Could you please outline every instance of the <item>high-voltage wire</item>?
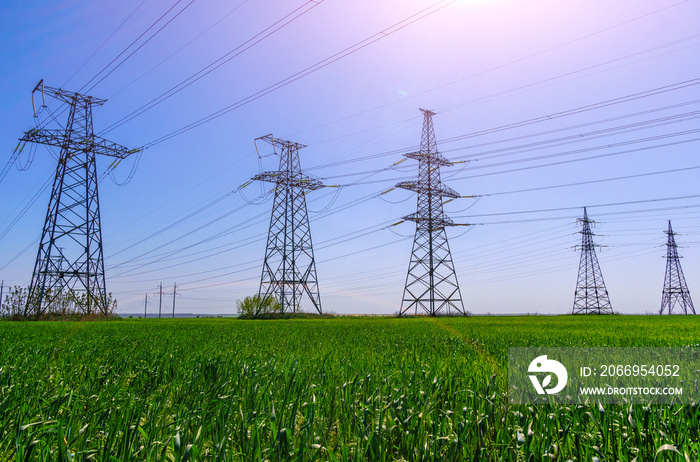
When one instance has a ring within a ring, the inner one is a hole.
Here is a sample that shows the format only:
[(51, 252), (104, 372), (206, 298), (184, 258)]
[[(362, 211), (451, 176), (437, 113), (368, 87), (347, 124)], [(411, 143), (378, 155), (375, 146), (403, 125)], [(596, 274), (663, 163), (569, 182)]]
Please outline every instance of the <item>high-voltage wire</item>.
[[(325, 216), (331, 214), (337, 213), (338, 211), (343, 210), (349, 206), (356, 205), (372, 198), (378, 196), (378, 194), (372, 194), (361, 199), (363, 200), (354, 201), (350, 204), (345, 205), (338, 210), (334, 209), (335, 210), (323, 215)], [(551, 220), (551, 218), (547, 218), (545, 219), (516, 220), (512, 220), (505, 222), (497, 222), (500, 223), (506, 223), (517, 222), (532, 221)], [(380, 194), (379, 195), (389, 192), (391, 190), (387, 190)], [(206, 239), (201, 242), (207, 242), (207, 239)], [(641, 202), (647, 202), (646, 200)], [(554, 218), (557, 219), (562, 219), (560, 218)], [(562, 186), (564, 185), (559, 185)], [(491, 223), (486, 223), (489, 224)], [(187, 246), (190, 247), (192, 246)]]
[[(688, 195), (659, 198), (643, 199), (639, 200), (614, 202), (590, 205), (587, 205), (587, 208), (602, 207), (607, 207), (625, 205), (630, 205), (660, 202), (700, 198), (700, 194), (693, 195)], [(567, 207), (560, 207), (543, 209), (527, 210), (522, 210), (468, 215), (461, 218), (489, 217), (493, 216), (516, 215), (525, 214), (554, 212), (580, 209), (580, 206), (569, 206)]]
[[(673, 89), (681, 88), (685, 85), (693, 85), (698, 82), (693, 81), (688, 81), (664, 87), (654, 89), (644, 92), (638, 93), (624, 97), (606, 101), (568, 111), (564, 111), (557, 114), (574, 113), (580, 110), (592, 107), (603, 107), (616, 102), (625, 101), (641, 97), (657, 94), (658, 92), (669, 91)], [(649, 111), (653, 112), (667, 108), (656, 108)], [(368, 173), (378, 173), (388, 169), (381, 169), (375, 172), (365, 172)], [(541, 118), (542, 121), (547, 120), (552, 116)], [(372, 158), (374, 156), (370, 156), (363, 158), (366, 159)], [(347, 208), (347, 206), (343, 206), (340, 210)], [(363, 184), (361, 183), (352, 183), (355, 184)], [(342, 162), (343, 164), (348, 162)], [(336, 213), (335, 209), (333, 213)], [(473, 175), (469, 177), (475, 176)]]
[(369, 173), (369, 172), (368, 171), (368, 173)]
[[(588, 207), (603, 207), (638, 204), (681, 199), (696, 198), (693, 196), (678, 196), (680, 197), (656, 198), (643, 200), (591, 205)], [(562, 208), (507, 212), (499, 212), (492, 214), (482, 215), (470, 215), (469, 218), (474, 218), (488, 216), (496, 216), (526, 213), (526, 214), (570, 210), (578, 210), (579, 206)], [(338, 209), (323, 214), (322, 218), (332, 215), (349, 207), (361, 204), (373, 198), (378, 197), (391, 191), (393, 188), (389, 189), (377, 194), (371, 194), (345, 205)], [(479, 224), (500, 224), (517, 223), (537, 221), (546, 221), (568, 219), (572, 219), (576, 217), (552, 217), (517, 220), (511, 220), (498, 222), (476, 223)], [(201, 244), (209, 242), (214, 238), (208, 237), (197, 242)], [(177, 252), (193, 247), (196, 244), (192, 244), (178, 250)], [(152, 264), (162, 260), (164, 257), (159, 258), (146, 264)], [(653, 210), (665, 210), (676, 209), (679, 207), (675, 207), (656, 209)], [(177, 251), (170, 251), (165, 256), (174, 254)], [(124, 274), (131, 274), (133, 270), (127, 270)], [(325, 242), (321, 242), (321, 247), (326, 247)], [(190, 259), (182, 264), (191, 263)], [(144, 264), (140, 264), (138, 268), (143, 268)], [(618, 214), (625, 212), (614, 212)], [(212, 251), (218, 248), (207, 250)], [(645, 212), (645, 210), (635, 212)], [(147, 272), (156, 271), (155, 269)], [(258, 217), (262, 217), (261, 213)], [(685, 209), (685, 206), (680, 207)], [(221, 237), (221, 232), (218, 237)], [(231, 233), (227, 231), (226, 234)]]
[[(700, 118), (700, 111), (692, 111), (690, 112), (623, 125), (603, 129), (590, 132), (576, 133), (562, 137), (548, 139), (486, 151), (482, 151), (477, 154), (464, 156), (457, 156), (457, 159), (484, 160), (516, 155), (522, 153), (580, 143), (582, 141), (595, 140), (615, 135), (620, 135), (648, 129), (686, 122)], [(696, 133), (696, 131), (681, 131), (658, 136), (665, 137)], [(472, 147), (459, 147), (447, 151), (452, 152), (474, 148)], [(660, 139), (655, 137), (644, 139), (639, 142)], [(621, 145), (617, 144), (610, 147)]]
[(293, 22), (312, 10), (325, 0), (309, 0), (288, 14), (213, 62), (201, 69), (184, 80), (112, 124), (105, 129), (102, 133), (107, 133), (123, 125), (168, 99), (216, 70)]
[[(201, 213), (226, 199), (240, 190), (244, 185), (234, 190), (229, 191), (193, 211), (173, 222), (153, 232), (147, 236), (132, 244), (118, 251), (112, 253), (109, 257), (113, 257), (133, 248), (134, 247), (153, 238), (174, 227)], [(117, 267), (129, 261), (113, 266)]]
[(103, 48), (126, 23), (147, 0), (142, 0), (108, 37), (95, 50), (74, 72), (63, 84), (62, 87), (65, 87), (76, 74), (82, 70), (87, 63)]
[[(448, 112), (459, 108), (482, 103), (495, 101), (499, 99), (535, 90), (540, 90), (554, 85), (584, 77), (589, 77), (601, 72), (606, 72), (618, 67), (623, 67), (628, 65), (637, 63), (680, 51), (685, 49), (697, 47), (698, 44), (690, 45), (661, 53), (624, 64), (592, 72), (580, 77), (572, 77), (574, 75), (620, 62), (652, 52), (678, 45), (682, 43), (696, 40), (700, 38), (700, 34), (695, 34), (657, 46), (589, 66), (535, 82), (470, 100), (465, 102), (453, 104), (445, 107), (440, 110), (443, 112)], [(568, 80), (561, 80), (568, 77)]]
[[(602, 216), (628, 215), (639, 214), (645, 214), (657, 212), (662, 212), (675, 211), (700, 208), (700, 204), (692, 204), (688, 205), (660, 207), (648, 209), (641, 209), (621, 211), (600, 213), (597, 215)], [(524, 219), (505, 220), (501, 221), (481, 222), (472, 223), (474, 226), (493, 225), (524, 223), (529, 223), (547, 221), (573, 220), (578, 218), (575, 216), (559, 216), (557, 217), (548, 217)]]
[[(192, 0), (186, 5), (164, 24), (161, 28), (156, 31), (142, 43), (133, 51), (86, 90), (88, 92), (92, 91), (97, 85), (110, 75), (139, 50), (144, 46), (181, 14), (197, 0)], [(150, 26), (140, 35), (127, 46), (124, 50), (105, 66), (89, 81), (78, 91), (82, 91), (110, 67), (116, 61), (133, 46), (159, 22), (183, 0), (177, 0), (177, 2), (169, 9), (155, 22)]]
[[(700, 84), (700, 77), (655, 88), (570, 109), (492, 128), (455, 136), (438, 140), (442, 144), (493, 134), (544, 122), (548, 122), (558, 119), (604, 108), (666, 93), (693, 87)], [(468, 149), (534, 137), (579, 128), (617, 120), (639, 116), (698, 103), (700, 100), (695, 99), (681, 103), (663, 106), (615, 117), (604, 119), (598, 119), (594, 121), (537, 133), (531, 133), (507, 139), (499, 140), (462, 148)], [(364, 161), (374, 160), (380, 157), (393, 156), (411, 150), (415, 147), (402, 148), (345, 160), (308, 167), (308, 171), (339, 166)]]
[(518, 194), (522, 193), (562, 188), (567, 187), (587, 185), (615, 181), (640, 178), (651, 176), (682, 172), (700, 169), (700, 166), (693, 166), (689, 167), (668, 170), (651, 172), (599, 179), (562, 184), (519, 189), (517, 190), (503, 191), (492, 193), (481, 194), (480, 197), (487, 197), (512, 194)]
[[(700, 137), (683, 140), (624, 150), (610, 153), (606, 153), (571, 159), (530, 166), (526, 166), (491, 172), (480, 173), (472, 175), (455, 177), (453, 179), (459, 180), (470, 179), (523, 171), (592, 160), (612, 157), (627, 154), (676, 146), (700, 141)], [(592, 152), (608, 149), (614, 146), (620, 146), (640, 143), (654, 139), (658, 139), (669, 138), (679, 136), (684, 136), (689, 134), (700, 133), (700, 129), (690, 130), (663, 135), (645, 139), (638, 139), (625, 142), (598, 146), (550, 154), (518, 159), (490, 164), (475, 165), (470, 168), (475, 169), (481, 169), (505, 166), (527, 162), (554, 158), (583, 153)], [(362, 185), (380, 183), (392, 181), (398, 181), (405, 178), (398, 177), (381, 180), (360, 181), (352, 183), (354, 185)]]
[[(614, 130), (639, 130), (652, 128), (672, 123), (684, 122), (700, 117), (700, 111), (694, 111), (689, 113), (676, 115), (598, 131), (539, 141), (535, 143), (507, 147), (478, 153), (467, 156), (460, 156), (456, 158), (468, 159), (470, 169), (483, 169), (516, 164), (526, 162), (540, 160), (590, 152), (617, 147), (698, 133), (700, 130), (696, 129), (677, 131), (651, 137), (633, 139), (622, 142), (612, 143), (573, 150), (563, 151), (545, 155), (534, 156), (504, 161), (482, 164), (476, 163), (494, 157), (510, 156), (557, 146), (563, 144), (579, 143), (588, 139), (595, 139), (604, 133), (604, 137), (614, 134)], [(326, 176), (327, 179), (332, 179), (362, 174), (377, 173), (394, 169), (390, 167), (360, 172)], [(458, 177), (458, 179), (466, 179), (495, 174), (500, 172), (472, 175), (464, 177)], [(324, 168), (330, 165), (336, 166), (355, 162), (354, 160), (319, 166), (315, 168)], [(380, 181), (363, 181), (359, 180), (351, 183), (352, 185), (376, 183)], [(478, 146), (468, 146), (470, 147), (454, 148), (449, 151), (471, 149)], [(681, 143), (697, 141), (697, 137), (680, 142)], [(509, 140), (504, 140), (483, 144), (486, 145), (504, 142)], [(371, 156), (357, 159), (357, 161), (370, 160)], [(567, 130), (574, 127), (566, 127), (555, 131)], [(515, 139), (530, 137), (536, 135), (526, 135)], [(396, 181), (398, 177), (384, 181)], [(388, 152), (393, 155), (397, 153), (394, 151)], [(665, 144), (657, 147), (664, 147), (669, 145)], [(599, 135), (588, 138), (592, 134)], [(509, 171), (518, 171), (521, 169), (514, 169)], [(385, 156), (382, 152), (378, 157)], [(623, 153), (634, 152), (632, 151), (624, 151)]]
[(184, 49), (193, 43), (227, 18), (251, 0), (244, 0), (222, 17), (220, 18), (213, 24), (183, 45), (175, 51), (171, 53), (165, 58), (156, 64), (136, 78), (111, 95), (112, 99), (160, 66)]
[(234, 103), (178, 129), (160, 137), (146, 144), (145, 147), (154, 146), (202, 125), (211, 121), (262, 97), (288, 85), (325, 67), (397, 32), (422, 19), (429, 16), (458, 0), (441, 0), (426, 8), (372, 35), (300, 71)]
[[(450, 149), (450, 151), (457, 150), (474, 149), (526, 139), (593, 126), (642, 116), (698, 104), (700, 99), (693, 99), (683, 102), (670, 105), (659, 106), (644, 110), (608, 118), (599, 118), (586, 122), (568, 126), (551, 129), (539, 132), (533, 132), (508, 138), (500, 138), (496, 140), (475, 144), (454, 149)], [(441, 143), (451, 143), (479, 136), (491, 134), (489, 129), (471, 134), (460, 135), (441, 140)], [(611, 129), (605, 129), (606, 131), (617, 130), (628, 128), (632, 128), (653, 123), (666, 121), (664, 117), (635, 123)], [(551, 142), (549, 139), (539, 142)], [(544, 122), (552, 119), (547, 119), (538, 122)], [(562, 141), (559, 139), (555, 139), (551, 141)], [(675, 115), (670, 117), (679, 118)], [(699, 79), (696, 84), (700, 84)], [(513, 126), (511, 129), (518, 128)], [(600, 109), (598, 106), (594, 109)], [(696, 115), (696, 112), (691, 115)]]
[(18, 259), (36, 244), (39, 242), (40, 237), (37, 237), (21, 250), (13, 257), (1, 267), (0, 266), (0, 271), (2, 271), (9, 267), (10, 265)]
[[(577, 38), (573, 40), (549, 48), (477, 73), (459, 79), (403, 98), (401, 100), (384, 104), (329, 122), (324, 123), (308, 129), (292, 134), (296, 135), (337, 123), (372, 112), (373, 111), (391, 106), (398, 103), (404, 103), (406, 100), (421, 97), (429, 93), (440, 90), (499, 69), (515, 64), (548, 52), (594, 36), (611, 30), (616, 28), (648, 17), (666, 10), (688, 2), (690, 0), (682, 0), (682, 1), (636, 17), (631, 19)], [(443, 108), (442, 111), (450, 110), (450, 108)], [(404, 149), (399, 152), (405, 152), (409, 149)], [(543, 82), (536, 82), (538, 84)]]
[[(165, 247), (197, 232), (220, 220), (232, 215), (244, 208), (246, 204), (238, 207), (225, 213), (225, 214), (198, 227), (169, 241), (129, 259), (114, 265), (109, 268), (111, 269), (118, 268), (135, 261), (149, 254)], [(201, 243), (207, 242), (214, 238), (209, 238), (198, 242)], [(193, 244), (185, 247), (184, 249), (190, 248), (198, 244)], [(166, 257), (172, 255), (174, 251), (166, 253)], [(120, 275), (128, 273), (133, 270), (128, 270), (118, 275)], [(225, 235), (229, 233), (229, 231), (224, 231)], [(155, 263), (152, 261), (147, 264)], [(141, 267), (145, 265), (140, 265)]]

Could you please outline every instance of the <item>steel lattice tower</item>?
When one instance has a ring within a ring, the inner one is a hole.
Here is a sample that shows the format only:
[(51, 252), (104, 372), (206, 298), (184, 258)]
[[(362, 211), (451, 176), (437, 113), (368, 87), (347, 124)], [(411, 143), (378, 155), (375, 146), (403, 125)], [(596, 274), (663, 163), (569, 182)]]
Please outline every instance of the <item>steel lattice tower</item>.
[(418, 180), (399, 183), (395, 186), (417, 193), (417, 212), (402, 218), (406, 220), (416, 222), (416, 232), (399, 316), (413, 308), (416, 315), (419, 307), (432, 317), (445, 310), (448, 315), (454, 310), (464, 315), (464, 308), (450, 250), (445, 228), (457, 225), (443, 212), (443, 197), (460, 198), (459, 194), (440, 182), (440, 167), (454, 165), (438, 152), (432, 117), (435, 113), (421, 108), (424, 118), (420, 148), (418, 152), (409, 153), (404, 156), (419, 161), (419, 171)]
[(579, 220), (582, 224), (582, 231), (581, 256), (574, 302), (573, 309), (573, 314), (614, 314), (611, 305), (597, 258), (590, 224), (594, 222), (588, 219), (586, 208), (584, 207), (584, 218)]
[(42, 101), (45, 93), (71, 106), (65, 130), (39, 128), (26, 131), (19, 144), (31, 142), (60, 148), (60, 155), (31, 282), (25, 316), (32, 308), (37, 315), (52, 309), (52, 303), (68, 293), (85, 295), (85, 310), (88, 314), (96, 312), (106, 312), (107, 305), (96, 164), (96, 154), (122, 159), (141, 150), (137, 149), (131, 150), (96, 136), (93, 131), (92, 107), (104, 104), (106, 100), (45, 86), (42, 80), (32, 92), (42, 91)]
[(694, 307), (680, 263), (680, 257), (678, 254), (676, 242), (674, 237), (676, 233), (673, 232), (670, 219), (666, 233), (668, 235), (665, 278), (663, 287), (661, 308), (658, 314), (663, 314), (665, 310), (671, 315), (674, 306), (678, 302), (684, 314), (688, 314), (689, 308), (692, 314), (696, 314)]
[(257, 139), (266, 141), (276, 148), (280, 148), (280, 158), (279, 171), (261, 173), (252, 178), (256, 180), (275, 183), (275, 193), (259, 292), (260, 302), (272, 295), (282, 304), (282, 312), (295, 312), (299, 310), (302, 296), (305, 292), (318, 313), (322, 313), (308, 214), (305, 197), (307, 192), (325, 187), (321, 182), (302, 173), (300, 164), (299, 149), (306, 147), (301, 144), (278, 139), (274, 139), (271, 134)]

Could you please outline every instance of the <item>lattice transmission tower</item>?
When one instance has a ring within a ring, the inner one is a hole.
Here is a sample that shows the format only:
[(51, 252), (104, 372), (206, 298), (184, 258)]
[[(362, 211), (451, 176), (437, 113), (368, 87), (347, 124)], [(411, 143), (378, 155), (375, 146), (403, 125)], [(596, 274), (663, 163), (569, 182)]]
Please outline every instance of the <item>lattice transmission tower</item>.
[(96, 161), (96, 154), (122, 159), (141, 150), (129, 149), (96, 136), (93, 131), (92, 107), (104, 104), (106, 100), (45, 86), (42, 80), (32, 92), (33, 104), (35, 93), (41, 92), (42, 103), (45, 107), (45, 94), (69, 104), (69, 114), (65, 129), (36, 128), (26, 132), (20, 140), (20, 145), (29, 142), (61, 148), (52, 190), (30, 286), (25, 314), (41, 314), (53, 308), (53, 304), (69, 294), (84, 296), (84, 309), (88, 314), (107, 311), (107, 296), (105, 282)]
[(260, 173), (252, 178), (256, 180), (275, 183), (273, 205), (259, 291), (260, 305), (257, 310), (259, 312), (265, 299), (271, 296), (280, 302), (283, 312), (299, 312), (302, 296), (306, 294), (318, 313), (322, 313), (321, 303), (307, 208), (305, 196), (308, 192), (326, 187), (321, 182), (302, 173), (300, 163), (299, 150), (305, 146), (298, 143), (276, 139), (271, 134), (257, 139), (269, 142), (277, 151), (279, 147), (280, 162), (278, 171)]
[(663, 314), (666, 310), (670, 315), (677, 302), (685, 315), (689, 310), (694, 314), (696, 314), (694, 307), (681, 266), (676, 243), (670, 220), (669, 219), (667, 234), (668, 236), (666, 262), (666, 267), (661, 307), (658, 314)]
[(582, 232), (581, 255), (573, 308), (573, 314), (613, 314), (613, 312), (595, 251), (596, 246), (593, 241), (593, 235), (590, 224), (594, 222), (588, 218), (586, 207), (584, 207), (584, 214), (583, 218), (578, 220), (582, 223)]
[(462, 225), (453, 222), (443, 211), (443, 198), (457, 198), (461, 197), (457, 192), (442, 183), (440, 177), (440, 168), (454, 165), (438, 152), (432, 117), (435, 113), (421, 108), (424, 117), (420, 148), (418, 152), (409, 153), (404, 156), (419, 161), (419, 171), (418, 180), (399, 183), (395, 186), (417, 193), (417, 212), (404, 217), (404, 220), (416, 222), (416, 232), (399, 316), (413, 308), (416, 315), (419, 307), (432, 317), (444, 312), (451, 315), (453, 310), (464, 315), (464, 308), (445, 228)]

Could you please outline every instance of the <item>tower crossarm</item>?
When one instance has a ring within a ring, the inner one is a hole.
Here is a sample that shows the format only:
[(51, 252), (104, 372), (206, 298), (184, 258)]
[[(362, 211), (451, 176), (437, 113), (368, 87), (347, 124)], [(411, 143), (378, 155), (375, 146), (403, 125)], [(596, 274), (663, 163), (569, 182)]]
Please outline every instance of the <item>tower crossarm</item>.
[(93, 152), (97, 154), (123, 159), (132, 154), (140, 152), (141, 148), (130, 149), (97, 136), (87, 138), (83, 135), (74, 137), (72, 131), (66, 131), (59, 129), (33, 129), (26, 132), (22, 138), (20, 138), (20, 143), (25, 142), (30, 142), (52, 146), (64, 149), (70, 152)]
[(254, 176), (253, 180), (270, 182), (278, 185), (279, 186), (295, 188), (307, 190), (317, 190), (326, 187), (322, 182), (308, 176), (301, 174), (290, 176), (286, 171), (270, 171), (268, 172), (264, 172)]
[(43, 86), (43, 79), (34, 91), (41, 90), (50, 96), (70, 104), (74, 101), (81, 101), (89, 104), (93, 106), (101, 106), (108, 100), (104, 99), (98, 98), (64, 90), (59, 88)]
[(35, 95), (37, 92), (41, 94), (41, 102), (42, 106), (46, 106), (45, 99), (47, 94), (52, 97), (71, 105), (77, 104), (88, 107), (103, 105), (107, 100), (64, 90), (59, 88), (51, 87), (44, 85), (44, 80), (41, 79), (32, 92), (32, 103), (35, 116), (37, 113), (36, 108)]
[(403, 220), (416, 222), (417, 223), (430, 223), (432, 228), (435, 229), (443, 228), (449, 226), (456, 226), (453, 220), (445, 215), (433, 217), (429, 217), (419, 213), (415, 213), (402, 217)]
[(276, 138), (271, 134), (269, 134), (264, 136), (256, 138), (255, 141), (259, 140), (268, 142), (268, 143), (277, 148), (284, 149), (302, 149), (308, 146), (300, 143), (293, 142)]
[(430, 163), (435, 166), (451, 166), (454, 164), (446, 158), (440, 154), (436, 152), (432, 152), (426, 153), (420, 151), (409, 153), (404, 155), (404, 157), (420, 161), (425, 161), (429, 160)]
[(454, 198), (461, 198), (460, 194), (444, 184), (440, 183), (432, 186), (423, 181), (406, 181), (396, 184), (396, 187), (412, 191), (421, 194), (430, 194), (434, 196)]

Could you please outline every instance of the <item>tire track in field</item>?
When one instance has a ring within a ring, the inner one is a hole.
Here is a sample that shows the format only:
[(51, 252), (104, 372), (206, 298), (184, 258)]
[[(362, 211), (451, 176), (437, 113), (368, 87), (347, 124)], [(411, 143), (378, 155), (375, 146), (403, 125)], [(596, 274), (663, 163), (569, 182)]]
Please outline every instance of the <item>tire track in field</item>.
[(434, 317), (428, 317), (427, 319), (450, 334), (452, 336), (458, 338), (471, 347), (483, 359), (489, 363), (494, 371), (501, 371), (501, 368), (497, 361), (476, 342), (459, 331), (452, 326), (443, 322), (440, 318)]

